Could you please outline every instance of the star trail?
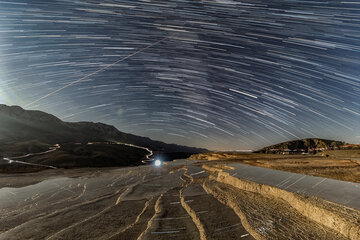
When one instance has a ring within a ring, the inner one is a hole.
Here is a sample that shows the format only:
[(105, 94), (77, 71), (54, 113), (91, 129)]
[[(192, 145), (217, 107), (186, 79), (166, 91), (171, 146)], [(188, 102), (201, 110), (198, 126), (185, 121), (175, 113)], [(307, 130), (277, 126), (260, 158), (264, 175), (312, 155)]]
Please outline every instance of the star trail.
[(355, 143), (360, 143), (360, 6), (358, 1), (234, 0), (197, 1), (107, 0), (53, 0), (49, 1), (31, 0), (0, 1), (0, 102), (49, 112), (66, 121), (87, 121), (102, 122), (116, 126), (119, 130), (168, 142), (220, 150), (253, 149), (283, 141), (311, 137), (327, 138)]

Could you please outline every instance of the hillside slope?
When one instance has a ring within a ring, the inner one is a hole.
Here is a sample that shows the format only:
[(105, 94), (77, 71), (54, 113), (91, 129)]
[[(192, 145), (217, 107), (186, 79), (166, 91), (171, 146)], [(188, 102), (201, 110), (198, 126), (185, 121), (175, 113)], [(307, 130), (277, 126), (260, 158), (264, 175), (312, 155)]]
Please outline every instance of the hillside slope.
[(323, 139), (313, 138), (306, 138), (308, 139), (295, 140), (281, 143), (269, 146), (268, 146), (257, 151), (255, 152), (260, 153), (275, 153), (282, 152), (286, 150), (290, 150), (294, 151), (301, 150), (309, 151), (311, 149), (316, 149), (325, 148), (325, 149), (337, 147), (341, 146), (345, 144), (345, 143), (346, 142)]
[(25, 110), (18, 106), (14, 106), (0, 105), (0, 147), (3, 148), (7, 145), (10, 147), (16, 144), (32, 142), (30, 144), (51, 144), (73, 142), (115, 141), (132, 144), (149, 148), (156, 151), (160, 151), (169, 153), (176, 152), (194, 153), (207, 152), (207, 150), (203, 149), (164, 143), (165, 142), (155, 141), (146, 137), (142, 137), (118, 131), (114, 126), (101, 123), (85, 122), (64, 122), (52, 115), (41, 111)]

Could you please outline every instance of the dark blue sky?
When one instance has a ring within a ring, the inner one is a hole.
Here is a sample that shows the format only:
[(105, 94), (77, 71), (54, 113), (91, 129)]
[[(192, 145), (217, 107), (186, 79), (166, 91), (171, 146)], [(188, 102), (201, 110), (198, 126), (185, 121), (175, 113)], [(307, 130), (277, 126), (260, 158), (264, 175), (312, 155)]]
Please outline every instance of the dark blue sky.
[[(257, 0), (236, 1), (230, 0), (208, 1), (116, 1), (84, 0), (40, 1), (0, 0), (0, 102), (11, 105), (15, 104), (31, 109), (39, 109), (53, 114), (66, 121), (98, 121), (114, 125), (120, 130), (165, 141), (214, 149), (254, 149), (267, 145), (298, 138), (315, 137), (343, 140), (355, 143), (360, 143), (360, 4), (356, 2), (333, 1)], [(85, 78), (84, 77), (160, 40), (162, 41), (102, 71)]]

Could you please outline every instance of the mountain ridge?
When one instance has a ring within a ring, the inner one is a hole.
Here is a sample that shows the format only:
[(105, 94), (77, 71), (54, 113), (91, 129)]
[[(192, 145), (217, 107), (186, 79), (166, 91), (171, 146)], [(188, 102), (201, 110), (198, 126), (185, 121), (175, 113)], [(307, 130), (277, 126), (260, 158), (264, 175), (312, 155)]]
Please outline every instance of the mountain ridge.
[(329, 148), (334, 148), (345, 145), (346, 143), (342, 141), (331, 140), (318, 138), (304, 138), (306, 139), (294, 140), (293, 140), (276, 144), (265, 147), (260, 149), (256, 151), (253, 152), (258, 153), (276, 153), (283, 152), (287, 150), (295, 151), (299, 151), (303, 150), (306, 152), (310, 150), (310, 149)]
[(149, 138), (126, 133), (120, 131), (114, 126), (98, 122), (97, 123), (84, 121), (78, 122), (65, 122), (51, 114), (36, 110), (26, 110), (18, 106), (11, 106), (0, 104), (0, 144), (7, 144), (30, 141), (38, 141), (42, 143), (51, 144), (71, 142), (113, 141), (122, 142), (150, 148), (155, 151), (172, 152), (184, 152), (188, 153), (203, 152), (208, 152), (207, 149), (184, 146), (173, 144), (169, 144), (159, 141), (153, 140)]

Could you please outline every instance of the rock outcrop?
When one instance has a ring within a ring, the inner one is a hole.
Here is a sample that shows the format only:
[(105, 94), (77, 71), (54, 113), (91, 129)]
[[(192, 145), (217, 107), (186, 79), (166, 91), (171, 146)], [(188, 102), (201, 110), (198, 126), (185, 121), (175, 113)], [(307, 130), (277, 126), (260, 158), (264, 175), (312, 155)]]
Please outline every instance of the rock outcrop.
[(345, 143), (346, 142), (323, 139), (313, 138), (306, 138), (308, 139), (295, 140), (281, 143), (269, 146), (256, 151), (256, 153), (280, 153), (289, 151), (296, 152), (307, 152), (315, 150), (326, 149), (332, 149), (337, 148), (345, 144)]

